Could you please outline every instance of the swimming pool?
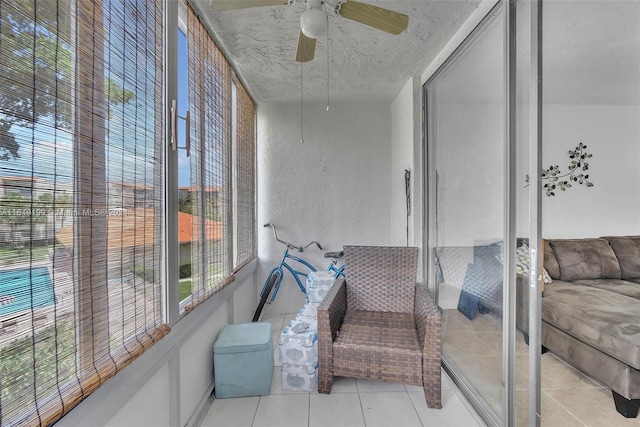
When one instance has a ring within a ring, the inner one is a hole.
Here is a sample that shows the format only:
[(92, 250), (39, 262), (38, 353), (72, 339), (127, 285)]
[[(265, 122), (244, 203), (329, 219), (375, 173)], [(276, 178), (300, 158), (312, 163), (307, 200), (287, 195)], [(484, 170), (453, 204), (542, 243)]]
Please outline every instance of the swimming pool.
[(52, 306), (55, 302), (52, 284), (47, 267), (37, 267), (29, 269), (22, 269), (0, 270), (0, 316), (26, 311), (32, 308)]

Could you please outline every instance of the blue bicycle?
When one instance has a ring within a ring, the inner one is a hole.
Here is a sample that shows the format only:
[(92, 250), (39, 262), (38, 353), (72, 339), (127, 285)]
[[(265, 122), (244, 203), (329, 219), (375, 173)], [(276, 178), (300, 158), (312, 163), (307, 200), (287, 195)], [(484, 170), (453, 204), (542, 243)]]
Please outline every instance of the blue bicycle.
[[(304, 278), (304, 283), (309, 273), (317, 270), (312, 264), (305, 260), (289, 253), (289, 250), (294, 249), (303, 253), (305, 249), (315, 244), (321, 251), (323, 248), (317, 241), (313, 241), (305, 246), (297, 246), (292, 243), (282, 240), (278, 237), (276, 226), (270, 223), (263, 226), (272, 228), (275, 240), (285, 245), (285, 248), (280, 263), (271, 270), (264, 284), (260, 294), (260, 300), (252, 321), (256, 322), (259, 318), (272, 290), (273, 290), (269, 303), (272, 303), (276, 297), (284, 276), (286, 270), (292, 275), (301, 291), (306, 294), (306, 288), (301, 278)], [(344, 270), (344, 264), (338, 266), (338, 261), (343, 255), (343, 251), (337, 252), (328, 252), (324, 254), (325, 258), (333, 258), (326, 270), (334, 274), (335, 278), (345, 275)], [(306, 268), (305, 272), (296, 269), (289, 264), (288, 260), (294, 261), (298, 263), (297, 268)]]

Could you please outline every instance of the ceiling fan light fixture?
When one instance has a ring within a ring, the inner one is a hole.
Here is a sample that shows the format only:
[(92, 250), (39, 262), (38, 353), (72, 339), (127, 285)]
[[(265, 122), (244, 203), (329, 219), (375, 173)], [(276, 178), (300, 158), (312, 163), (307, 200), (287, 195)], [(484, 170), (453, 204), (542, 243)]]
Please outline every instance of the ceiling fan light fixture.
[(301, 30), (305, 36), (316, 39), (325, 35), (327, 30), (326, 13), (321, 9), (315, 9), (309, 8), (301, 15), (300, 20)]

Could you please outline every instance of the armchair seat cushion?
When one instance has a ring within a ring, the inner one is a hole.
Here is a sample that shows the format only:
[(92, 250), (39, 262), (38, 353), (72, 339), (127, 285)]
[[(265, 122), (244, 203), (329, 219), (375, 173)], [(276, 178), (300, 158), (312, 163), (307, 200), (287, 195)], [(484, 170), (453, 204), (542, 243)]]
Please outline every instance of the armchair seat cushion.
[[(372, 311), (353, 310), (346, 313), (339, 335), (333, 345), (334, 359), (334, 375), (341, 376), (349, 376), (394, 382), (422, 385), (422, 352), (413, 314)], [(342, 373), (340, 366), (346, 367)], [(358, 370), (357, 375), (354, 375), (354, 370)]]
[[(413, 313), (384, 312), (380, 311), (350, 310), (345, 315), (344, 324), (356, 326), (362, 326), (377, 329), (396, 329), (403, 330), (412, 329), (415, 333), (415, 322)], [(418, 339), (416, 334), (416, 340)]]

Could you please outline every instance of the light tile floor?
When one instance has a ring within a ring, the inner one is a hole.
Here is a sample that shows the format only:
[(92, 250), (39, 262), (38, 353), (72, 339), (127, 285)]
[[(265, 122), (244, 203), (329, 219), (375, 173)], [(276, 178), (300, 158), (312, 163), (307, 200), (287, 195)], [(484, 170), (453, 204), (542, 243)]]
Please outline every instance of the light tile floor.
[[(270, 426), (284, 427), (325, 426), (390, 426), (394, 427), (419, 426), (463, 427), (484, 425), (444, 371), (442, 378), (442, 410), (428, 409), (422, 391), (419, 387), (346, 378), (335, 378), (331, 395), (294, 392), (282, 389), (279, 356), (275, 348), (275, 365), (270, 396), (214, 400), (201, 426), (243, 427)], [(609, 427), (640, 426), (640, 418), (626, 419), (616, 412), (610, 390), (601, 384), (576, 370), (549, 352), (542, 355), (542, 413), (541, 426), (546, 427)], [(445, 310), (443, 317), (443, 341), (446, 351), (463, 369), (472, 383), (494, 408), (498, 411), (502, 397), (500, 392), (501, 376), (501, 323), (487, 315), (480, 316), (471, 322), (455, 310)], [(528, 426), (527, 357), (528, 348), (518, 336), (516, 356), (516, 427)], [(274, 344), (284, 326), (296, 315), (268, 315), (262, 321), (271, 322)]]
[[(549, 352), (541, 356), (541, 426), (546, 427), (584, 426), (595, 427), (640, 427), (640, 416), (633, 419), (624, 418), (616, 411), (610, 390), (602, 384), (578, 371)], [(486, 400), (496, 412), (501, 411), (502, 394), (501, 390), (502, 376), (502, 321), (490, 315), (478, 315), (472, 322), (455, 309), (443, 310), (443, 329), (442, 333), (443, 349), (451, 360), (464, 374), (471, 384)], [(528, 426), (528, 348), (520, 334), (516, 341), (516, 427)]]
[[(275, 353), (275, 364), (270, 395), (240, 398), (215, 399), (201, 425), (205, 426), (242, 427), (257, 427), (261, 426), (290, 427), (333, 427), (384, 426), (395, 427), (426, 426), (455, 427), (480, 426), (484, 425), (445, 373), (442, 374), (442, 400), (443, 406), (440, 410), (428, 408), (421, 387), (349, 378), (335, 378), (331, 394), (327, 395), (314, 392), (306, 393), (282, 390), (280, 364), (276, 348)], [(260, 320), (272, 323), (272, 331), (275, 344), (281, 331), (295, 315), (270, 315)]]

